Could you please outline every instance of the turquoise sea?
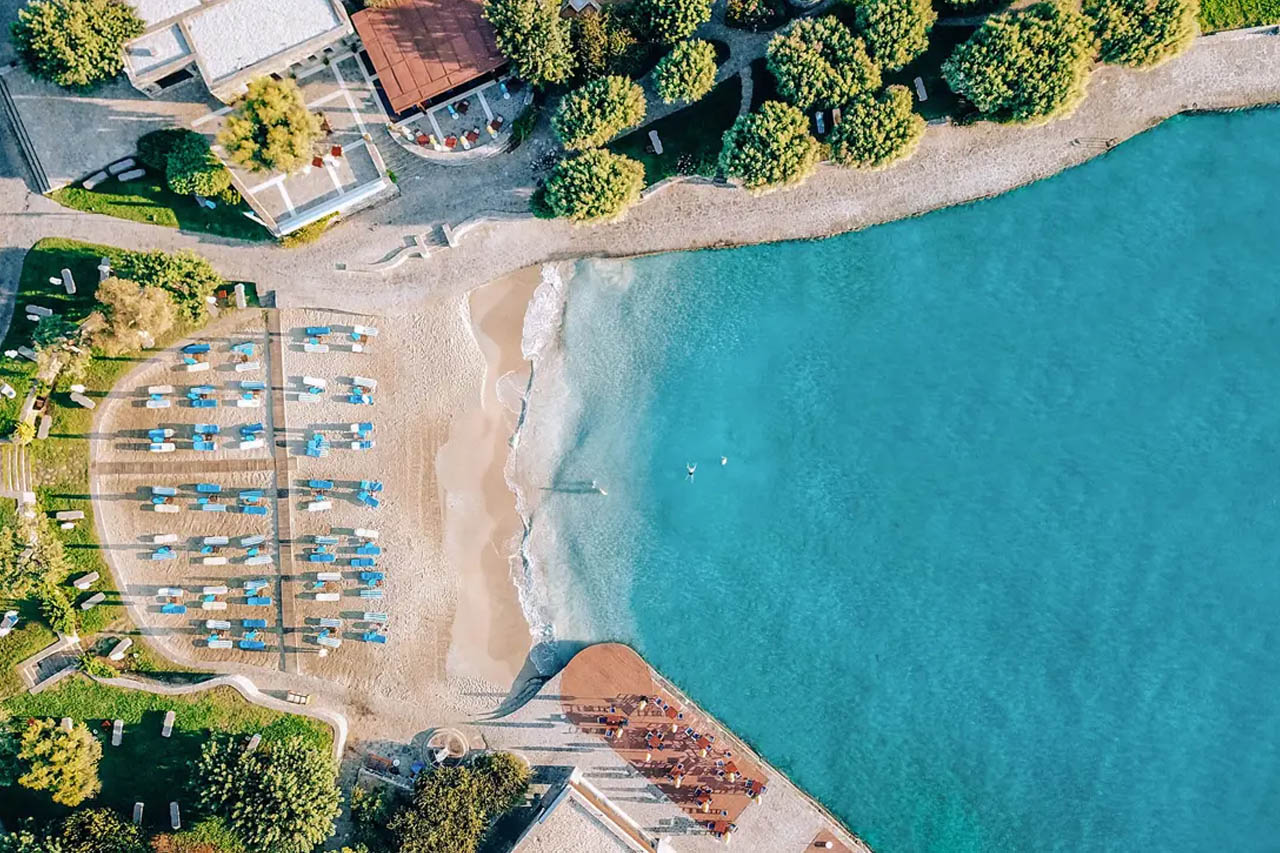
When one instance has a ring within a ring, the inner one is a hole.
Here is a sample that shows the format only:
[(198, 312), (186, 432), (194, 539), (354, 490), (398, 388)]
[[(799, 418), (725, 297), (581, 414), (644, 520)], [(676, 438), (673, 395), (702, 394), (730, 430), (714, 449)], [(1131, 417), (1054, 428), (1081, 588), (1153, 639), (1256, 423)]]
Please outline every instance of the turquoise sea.
[[(559, 465), (534, 522), (538, 590), (560, 640), (623, 639), (863, 835), (878, 851), (1280, 851), (1280, 143), (1280, 110), (1174, 119), (1084, 166), (996, 199), (821, 241), (576, 265), (562, 330), (563, 377), (571, 393)], [(556, 418), (533, 392), (529, 418)], [(607, 497), (573, 486), (597, 480)]]

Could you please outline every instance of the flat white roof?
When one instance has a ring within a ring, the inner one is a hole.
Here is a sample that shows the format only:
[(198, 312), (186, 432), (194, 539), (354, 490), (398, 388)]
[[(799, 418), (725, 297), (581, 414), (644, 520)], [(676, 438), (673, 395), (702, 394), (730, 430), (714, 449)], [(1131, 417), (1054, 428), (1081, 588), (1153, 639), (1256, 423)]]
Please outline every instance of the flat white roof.
[(144, 74), (179, 58), (190, 55), (191, 51), (178, 25), (174, 24), (169, 27), (146, 34), (129, 43), (126, 48), (126, 60), (135, 74)]
[(149, 28), (165, 20), (181, 14), (186, 11), (201, 6), (200, 0), (134, 0), (133, 4), (138, 14)]
[(342, 27), (342, 22), (329, 0), (226, 0), (187, 17), (186, 24), (195, 51), (201, 59), (209, 82), (218, 81), (316, 37)]

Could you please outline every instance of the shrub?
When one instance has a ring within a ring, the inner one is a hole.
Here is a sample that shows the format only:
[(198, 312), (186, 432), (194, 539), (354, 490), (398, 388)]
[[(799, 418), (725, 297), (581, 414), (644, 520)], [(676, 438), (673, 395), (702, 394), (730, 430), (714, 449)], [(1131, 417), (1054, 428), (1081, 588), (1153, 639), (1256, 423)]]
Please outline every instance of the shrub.
[(206, 197), (215, 197), (231, 186), (231, 174), (214, 155), (204, 137), (194, 133), (178, 140), (167, 155), (165, 175), (169, 190), (182, 195), (195, 194)]
[(307, 110), (296, 83), (290, 79), (277, 80), (269, 77), (262, 77), (249, 82), (247, 92), (229, 116), (217, 140), (232, 161), (252, 170), (274, 170), (289, 172), (303, 166), (313, 158), (313, 145), (322, 135), (319, 119)]
[(283, 741), (267, 744), (248, 754), (234, 739), (216, 738), (206, 743), (196, 764), (200, 805), (225, 817), (227, 824), (250, 850), (270, 850), (276, 853), (308, 853), (333, 833), (335, 819), (340, 812), (336, 765), (331, 758), (296, 736)]
[(232, 207), (238, 206), (243, 203), (243, 198), (240, 192), (234, 186), (229, 183), (228, 186), (218, 193), (217, 197), (222, 203)]
[(777, 80), (779, 94), (802, 110), (841, 106), (861, 94), (879, 87), (881, 79), (879, 69), (867, 54), (865, 43), (833, 15), (813, 19), (805, 17), (794, 22), (770, 41), (767, 50), (767, 65)]
[(51, 581), (43, 584), (36, 592), (42, 619), (57, 633), (69, 635), (76, 634), (78, 627), (76, 608), (61, 589)]
[(758, 111), (739, 117), (725, 134), (719, 167), (729, 177), (739, 179), (747, 189), (757, 191), (801, 182), (814, 170), (818, 157), (818, 142), (810, 135), (806, 116), (795, 107), (778, 101), (765, 101)]
[(17, 19), (11, 26), (12, 39), (28, 70), (34, 75), (66, 88), (85, 88), (116, 77), (123, 68), (124, 44), (144, 31), (144, 24), (131, 6), (114, 0), (32, 0), (19, 10)]
[(483, 756), (474, 767), (443, 768), (419, 776), (411, 800), (395, 814), (389, 825), (398, 853), (473, 853), (486, 829), (494, 820), (507, 812), (522, 799), (528, 786), (528, 769), (511, 754), (501, 753), (494, 756)]
[(1100, 47), (1100, 57), (1104, 62), (1139, 67), (1152, 67), (1176, 56), (1188, 48), (1196, 36), (1199, 7), (1197, 0), (1085, 0), (1082, 11), (1092, 19)]
[(881, 167), (912, 154), (922, 138), (926, 125), (924, 119), (913, 110), (912, 96), (905, 86), (889, 86), (878, 96), (864, 95), (843, 109), (841, 120), (833, 129), (828, 141), (832, 151), (832, 159), (841, 165), (859, 167)]
[(164, 173), (167, 168), (169, 153), (183, 140), (189, 137), (200, 136), (194, 131), (183, 128), (163, 128), (145, 133), (137, 142), (137, 159), (144, 165), (156, 172)]
[(663, 44), (674, 44), (693, 35), (697, 28), (711, 19), (711, 0), (636, 0), (636, 13), (651, 41)]
[(204, 818), (189, 828), (176, 833), (158, 835), (152, 839), (152, 853), (247, 853), (243, 844), (219, 817)]
[(77, 724), (68, 732), (51, 720), (34, 720), (20, 735), (19, 763), (24, 771), (17, 781), (21, 786), (38, 791), (49, 791), (55, 803), (73, 807), (96, 795), (101, 787), (97, 774), (98, 765), (102, 752), (102, 746), (83, 723)]
[(937, 17), (929, 0), (862, 0), (856, 6), (855, 17), (857, 30), (865, 40), (871, 57), (885, 70), (892, 71), (900, 70), (928, 50), (928, 35)]
[(116, 270), (119, 277), (132, 280), (143, 287), (159, 287), (169, 292), (180, 310), (190, 319), (197, 320), (204, 316), (207, 305), (207, 298), (226, 283), (206, 259), (186, 249), (172, 254), (158, 250), (147, 252), (130, 252), (123, 257)]
[(141, 829), (110, 809), (100, 808), (76, 811), (64, 818), (54, 839), (58, 843), (54, 853), (146, 853), (148, 848)]
[(338, 218), (338, 213), (334, 212), (279, 238), (280, 245), (285, 248), (294, 248), (312, 243), (318, 240)]
[[(7, 599), (23, 599), (39, 586), (45, 576), (44, 571), (36, 561), (22, 557), (28, 547), (24, 531), (17, 525), (2, 525), (0, 529), (0, 597)], [(35, 435), (35, 428), (30, 423), (17, 422), (14, 426), (13, 440), (20, 445), (28, 444)]]
[(639, 162), (604, 149), (593, 149), (576, 156), (567, 158), (557, 163), (548, 179), (542, 199), (551, 215), (570, 219), (576, 222), (589, 222), (614, 218), (637, 200), (644, 183), (644, 167)]
[(589, 8), (571, 20), (571, 36), (573, 53), (576, 59), (577, 76), (584, 81), (609, 74), (630, 74), (639, 70), (642, 50), (635, 34), (625, 21), (625, 16), (618, 13), (613, 6), (606, 6), (598, 11), (593, 11)]
[(655, 90), (665, 103), (674, 103), (678, 101), (695, 102), (710, 92), (714, 85), (717, 69), (714, 46), (708, 41), (695, 40), (680, 43), (656, 65), (654, 76)]
[(391, 803), (383, 788), (368, 789), (357, 786), (352, 789), (349, 800), (350, 817), (355, 829), (355, 835), (361, 844), (376, 850), (391, 850), (394, 839), (387, 827), (392, 812)]
[(989, 17), (967, 42), (958, 46), (942, 68), (950, 89), (970, 101), (982, 116), (996, 121), (1039, 122), (1067, 113), (1083, 98), (1092, 57), (1092, 36), (1087, 20), (1079, 13), (1061, 4), (1039, 3), (1020, 11)]
[(19, 446), (29, 445), (34, 439), (37, 432), (35, 427), (31, 422), (25, 421), (16, 421), (11, 434), (11, 439), (13, 443)]
[(755, 32), (773, 29), (781, 22), (785, 15), (783, 0), (728, 0), (726, 7), (725, 21), (728, 26)]
[(512, 753), (506, 752), (484, 753), (472, 763), (471, 769), (478, 779), (481, 791), (481, 804), (487, 815), (491, 818), (504, 814), (522, 803), (528, 791), (530, 782), (530, 767)]
[(536, 86), (542, 87), (567, 81), (573, 72), (575, 60), (571, 50), (570, 23), (560, 15), (560, 0), (485, 0), (483, 15), (494, 26), (497, 47), (513, 64), (516, 76)]
[(85, 653), (80, 655), (77, 662), (78, 668), (86, 674), (100, 678), (114, 678), (117, 674), (116, 670), (109, 664), (101, 658), (92, 654)]
[(590, 81), (565, 95), (561, 100), (552, 116), (552, 125), (565, 148), (571, 150), (596, 147), (605, 143), (626, 129), (638, 125), (645, 116), (645, 97), (642, 89), (630, 79), (619, 76), (608, 76)]

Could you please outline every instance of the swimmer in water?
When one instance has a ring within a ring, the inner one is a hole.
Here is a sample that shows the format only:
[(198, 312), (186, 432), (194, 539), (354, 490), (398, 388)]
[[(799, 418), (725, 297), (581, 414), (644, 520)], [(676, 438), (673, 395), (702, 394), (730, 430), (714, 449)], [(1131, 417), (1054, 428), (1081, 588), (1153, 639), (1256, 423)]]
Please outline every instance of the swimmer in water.
[(722, 467), (723, 466), (727, 465), (727, 461), (728, 461), (726, 456), (721, 456), (720, 460), (721, 462)]
[(695, 463), (687, 463), (686, 467), (687, 473), (687, 478), (689, 481), (693, 481), (696, 470), (697, 464)]

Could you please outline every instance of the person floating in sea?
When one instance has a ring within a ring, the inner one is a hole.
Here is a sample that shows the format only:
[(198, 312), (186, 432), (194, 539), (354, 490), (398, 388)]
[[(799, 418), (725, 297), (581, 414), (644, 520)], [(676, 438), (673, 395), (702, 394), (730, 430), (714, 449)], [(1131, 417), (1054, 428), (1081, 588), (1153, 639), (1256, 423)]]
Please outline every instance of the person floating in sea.
[(607, 496), (607, 492), (604, 488), (600, 487), (594, 478), (591, 482), (591, 489), (599, 494), (603, 496)]
[(726, 456), (721, 456), (720, 461), (722, 466), (723, 466), (727, 465), (727, 461), (728, 461)]
[(687, 473), (687, 480), (691, 482), (693, 481), (697, 466), (697, 463), (687, 463), (686, 467)]

